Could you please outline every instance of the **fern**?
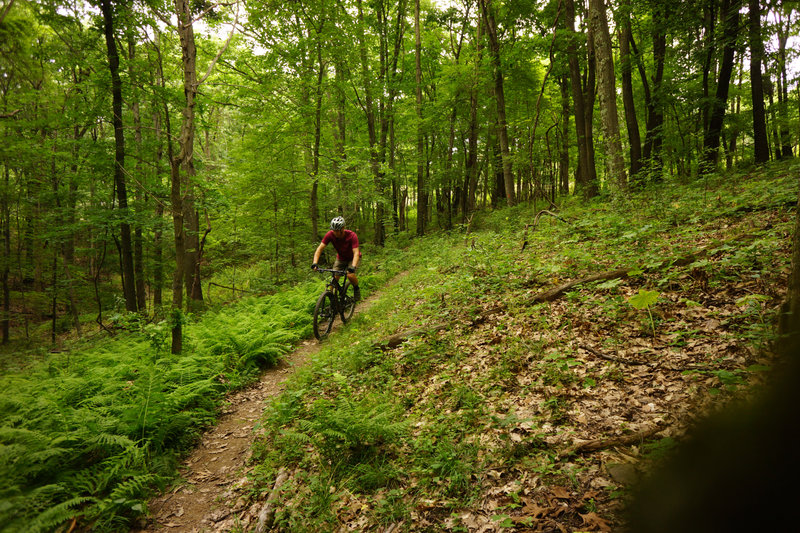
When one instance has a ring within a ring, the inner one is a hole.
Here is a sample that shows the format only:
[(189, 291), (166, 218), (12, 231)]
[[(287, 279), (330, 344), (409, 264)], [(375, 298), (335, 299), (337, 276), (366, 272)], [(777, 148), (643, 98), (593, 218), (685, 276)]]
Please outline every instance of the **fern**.
[(40, 514), (33, 518), (33, 520), (25, 524), (25, 530), (32, 532), (42, 532), (51, 531), (56, 527), (72, 519), (82, 513), (76, 512), (76, 508), (94, 500), (93, 498), (85, 497), (74, 497), (50, 507)]

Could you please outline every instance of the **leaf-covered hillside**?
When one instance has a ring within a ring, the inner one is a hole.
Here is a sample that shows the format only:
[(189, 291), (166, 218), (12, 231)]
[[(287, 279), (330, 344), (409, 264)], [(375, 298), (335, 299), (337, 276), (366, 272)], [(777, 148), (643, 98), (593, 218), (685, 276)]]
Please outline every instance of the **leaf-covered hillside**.
[[(623, 198), (565, 205), (556, 217), (542, 216), (532, 228), (538, 209), (528, 205), (498, 211), (473, 222), (470, 234), (457, 232), (416, 242), (404, 255), (410, 272), (368, 312), (332, 337), (313, 364), (278, 401), (268, 407), (252, 473), (254, 508), (269, 494), (280, 499), (274, 525), (289, 531), (333, 530), (452, 531), (609, 531), (621, 525), (620, 507), (630, 487), (649, 464), (673, 446), (693, 419), (758, 383), (771, 364), (778, 309), (786, 290), (797, 187), (797, 165), (784, 165), (689, 186), (665, 186)], [(611, 271), (605, 279), (576, 285), (543, 302), (542, 295), (564, 283)], [(288, 482), (273, 487), (279, 468), (289, 473)], [(252, 515), (244, 514), (239, 523), (246, 529)]]

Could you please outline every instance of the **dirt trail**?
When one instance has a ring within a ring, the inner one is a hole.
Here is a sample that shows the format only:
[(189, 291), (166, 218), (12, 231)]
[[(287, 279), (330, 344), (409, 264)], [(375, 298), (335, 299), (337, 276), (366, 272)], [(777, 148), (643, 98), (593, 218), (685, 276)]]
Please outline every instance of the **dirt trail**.
[[(183, 463), (181, 473), (184, 482), (149, 502), (150, 516), (133, 529), (131, 533), (160, 532), (224, 532), (237, 527), (246, 530), (255, 526), (263, 502), (251, 502), (245, 495), (249, 488), (247, 474), (251, 468), (248, 464), (255, 435), (254, 429), (268, 400), (281, 392), (287, 379), (310, 360), (311, 356), (318, 352), (320, 344), (314, 339), (304, 342), (284, 358), (278, 366), (265, 372), (255, 385), (232, 394), (226, 400), (226, 406), (216, 426), (208, 430), (197, 447)], [(356, 307), (356, 313), (364, 312), (376, 298), (376, 293)], [(335, 327), (342, 325), (338, 320)]]

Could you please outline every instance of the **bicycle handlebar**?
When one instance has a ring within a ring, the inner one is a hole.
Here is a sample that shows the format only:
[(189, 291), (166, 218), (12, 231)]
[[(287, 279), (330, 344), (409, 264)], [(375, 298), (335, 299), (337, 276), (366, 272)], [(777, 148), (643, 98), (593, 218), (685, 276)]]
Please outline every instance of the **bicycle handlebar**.
[(317, 267), (315, 270), (317, 272), (327, 272), (345, 275), (347, 274), (347, 270), (342, 270), (326, 269)]

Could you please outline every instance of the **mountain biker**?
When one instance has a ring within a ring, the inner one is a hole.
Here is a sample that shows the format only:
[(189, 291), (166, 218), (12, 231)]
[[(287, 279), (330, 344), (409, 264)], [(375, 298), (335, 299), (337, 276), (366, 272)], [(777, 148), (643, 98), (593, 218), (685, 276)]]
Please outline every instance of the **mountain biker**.
[(312, 266), (312, 270), (316, 270), (322, 252), (328, 243), (332, 243), (337, 252), (337, 258), (333, 265), (333, 270), (345, 270), (348, 272), (347, 276), (354, 289), (354, 295), (356, 300), (360, 300), (361, 296), (357, 278), (355, 274), (357, 268), (360, 262), (361, 256), (358, 238), (355, 232), (345, 229), (345, 221), (343, 217), (337, 216), (330, 221), (330, 229), (323, 238), (320, 244), (315, 251)]

